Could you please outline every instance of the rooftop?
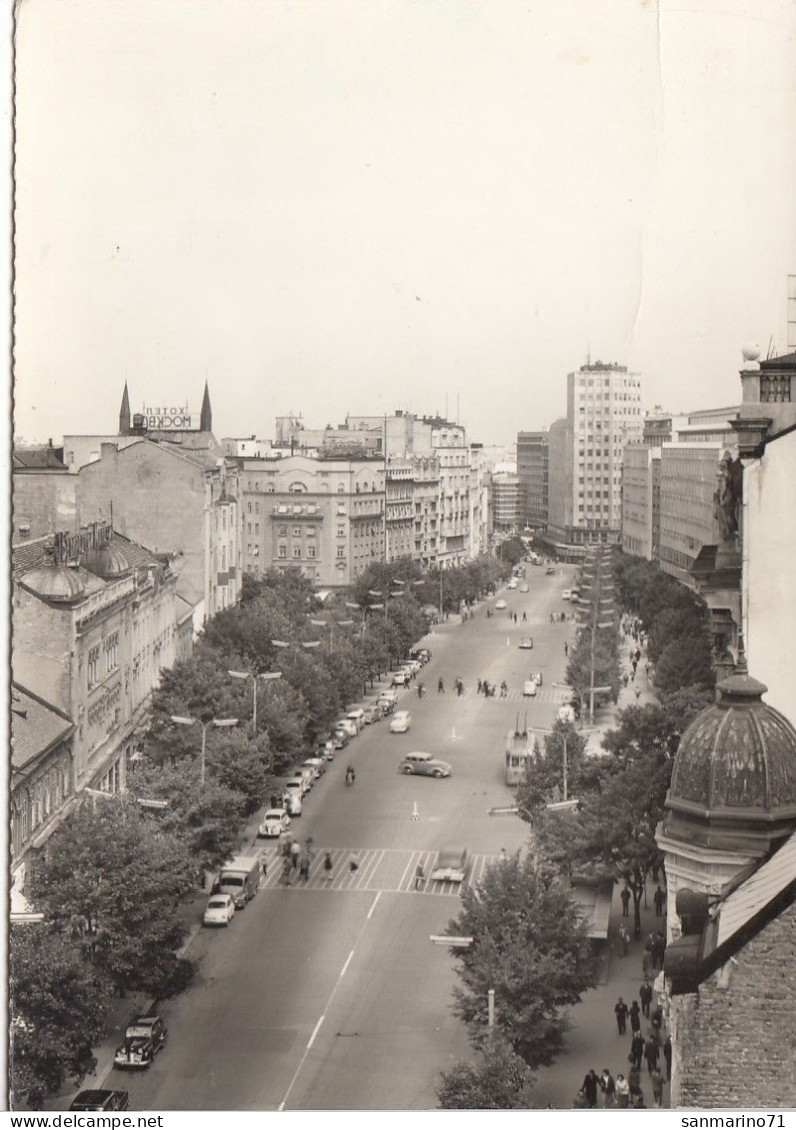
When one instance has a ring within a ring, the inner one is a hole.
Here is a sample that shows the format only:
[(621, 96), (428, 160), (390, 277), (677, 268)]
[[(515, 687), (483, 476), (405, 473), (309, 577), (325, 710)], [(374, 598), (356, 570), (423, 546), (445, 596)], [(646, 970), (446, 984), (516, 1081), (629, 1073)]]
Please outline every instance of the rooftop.
[(10, 699), (11, 727), (11, 763), (14, 770), (22, 770), (38, 756), (68, 736), (75, 727), (67, 715), (54, 706), (16, 683), (12, 683)]

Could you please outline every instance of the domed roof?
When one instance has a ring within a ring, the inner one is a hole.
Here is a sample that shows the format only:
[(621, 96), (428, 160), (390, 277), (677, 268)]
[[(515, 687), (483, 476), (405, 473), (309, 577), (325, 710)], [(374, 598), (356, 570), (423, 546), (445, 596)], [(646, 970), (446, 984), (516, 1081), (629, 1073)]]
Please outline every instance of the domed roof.
[(95, 573), (104, 579), (112, 579), (126, 575), (130, 570), (130, 564), (124, 552), (120, 549), (111, 545), (106, 545), (96, 549), (88, 550), (84, 557), (84, 563), (86, 568)]
[(698, 840), (716, 847), (751, 836), (773, 840), (796, 828), (796, 730), (784, 715), (761, 701), (768, 687), (748, 675), (743, 658), (735, 672), (717, 685), (717, 701), (700, 713), (683, 734), (674, 763), (670, 787), (665, 804), (668, 811), (666, 824), (688, 825)]
[(22, 576), (22, 581), (25, 586), (43, 598), (55, 601), (72, 601), (84, 595), (85, 591), (85, 585), (76, 569), (60, 565), (41, 565)]

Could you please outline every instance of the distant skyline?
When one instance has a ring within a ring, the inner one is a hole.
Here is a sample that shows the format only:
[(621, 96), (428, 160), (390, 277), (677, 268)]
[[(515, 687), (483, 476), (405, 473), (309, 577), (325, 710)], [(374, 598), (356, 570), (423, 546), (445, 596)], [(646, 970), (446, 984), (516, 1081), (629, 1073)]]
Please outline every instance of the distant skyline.
[(128, 380), (133, 412), (147, 403), (199, 406), (208, 379), (216, 434), (272, 436), (275, 416), (296, 412), (313, 427), (400, 409), (459, 418), (474, 442), (503, 445), (566, 414), (566, 375), (591, 357), (641, 372), (644, 407), (680, 412), (740, 402), (741, 346), (787, 352), (787, 275), (796, 272), (796, 4), (791, 0), (720, 0), (702, 10), (626, 0), (376, 2), (293, 0), (28, 0), (18, 8), (16, 80), (15, 428), (26, 441), (116, 431), (122, 387)]

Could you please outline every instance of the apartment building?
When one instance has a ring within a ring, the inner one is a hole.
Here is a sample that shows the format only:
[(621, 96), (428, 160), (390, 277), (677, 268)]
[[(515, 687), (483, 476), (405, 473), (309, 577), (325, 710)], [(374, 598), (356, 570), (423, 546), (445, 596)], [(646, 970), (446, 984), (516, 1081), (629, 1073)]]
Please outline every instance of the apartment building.
[(276, 460), (240, 460), (241, 490), (241, 537), (243, 570), (258, 576), (272, 568), (296, 567), (317, 587), (342, 587), (350, 585), (372, 562), (384, 560), (386, 545), (385, 507), (386, 503), (384, 462), (381, 457), (337, 459), (320, 452), (315, 457), (295, 455)]

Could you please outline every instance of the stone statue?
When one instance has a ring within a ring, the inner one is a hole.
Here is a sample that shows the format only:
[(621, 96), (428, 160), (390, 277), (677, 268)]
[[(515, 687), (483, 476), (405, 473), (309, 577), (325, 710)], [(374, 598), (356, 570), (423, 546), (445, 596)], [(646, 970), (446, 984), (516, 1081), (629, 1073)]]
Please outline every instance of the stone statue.
[(738, 533), (742, 498), (743, 478), (743, 471), (740, 459), (733, 460), (729, 451), (725, 451), (719, 464), (718, 475), (718, 485), (714, 495), (714, 513), (717, 519), (720, 537), (723, 543), (733, 543)]

